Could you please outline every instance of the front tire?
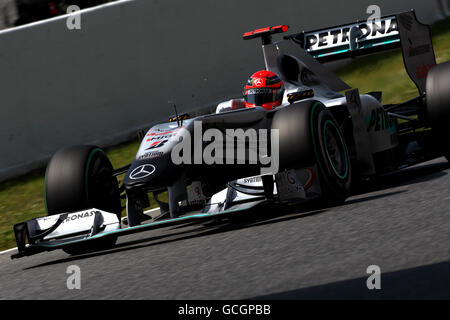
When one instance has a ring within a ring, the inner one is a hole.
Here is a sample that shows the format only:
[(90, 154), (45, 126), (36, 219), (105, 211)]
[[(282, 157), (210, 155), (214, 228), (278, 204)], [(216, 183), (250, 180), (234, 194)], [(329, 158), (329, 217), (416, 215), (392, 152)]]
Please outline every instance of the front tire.
[(344, 202), (346, 198), (350, 195), (351, 181), (351, 165), (348, 150), (342, 133), (336, 121), (331, 113), (321, 104), (315, 104), (311, 111), (311, 126), (310, 128), (312, 137), (314, 153), (316, 159), (321, 180), (321, 186), (324, 197), (332, 204)]
[[(81, 211), (86, 209), (95, 208), (116, 214), (120, 221), (121, 215), (121, 205), (120, 196), (117, 179), (113, 175), (113, 168), (105, 153), (99, 148), (95, 146), (74, 146), (62, 149), (56, 152), (48, 164), (45, 177), (45, 199), (47, 214), (51, 215), (69, 212)], [(76, 244), (62, 249), (69, 254), (77, 254), (105, 249), (113, 246), (118, 238), (112, 238), (100, 239), (83, 244)]]
[(319, 174), (323, 198), (330, 204), (342, 203), (350, 195), (351, 179), (351, 167), (349, 155), (343, 135), (333, 115), (322, 103), (312, 100), (307, 100), (279, 110), (275, 113), (272, 124), (272, 129), (279, 129), (279, 152), (280, 170), (294, 168), (312, 166), (316, 163)]

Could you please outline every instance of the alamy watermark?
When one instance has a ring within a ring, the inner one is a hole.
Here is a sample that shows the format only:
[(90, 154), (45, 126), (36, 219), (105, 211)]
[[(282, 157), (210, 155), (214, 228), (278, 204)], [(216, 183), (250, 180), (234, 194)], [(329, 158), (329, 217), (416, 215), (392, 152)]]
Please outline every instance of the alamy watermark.
[(381, 8), (377, 5), (369, 5), (366, 10), (367, 15), (368, 14), (372, 14), (368, 17), (367, 22), (367, 24), (370, 24), (371, 22), (376, 24), (380, 23), (381, 13)]
[(81, 20), (80, 7), (76, 5), (71, 5), (67, 8), (66, 13), (70, 15), (68, 16), (66, 21), (66, 25), (69, 30), (80, 30), (81, 28)]
[(367, 267), (366, 273), (371, 275), (367, 278), (366, 284), (368, 289), (371, 290), (377, 289), (377, 290), (381, 289), (381, 270), (379, 266), (377, 265), (371, 265)]
[(69, 277), (67, 278), (66, 285), (69, 290), (72, 290), (77, 289), (77, 290), (81, 289), (81, 270), (79, 266), (75, 265), (69, 265), (66, 270), (66, 274), (69, 274)]
[[(277, 173), (279, 168), (279, 129), (255, 129), (251, 128), (247, 129), (226, 129), (225, 132), (215, 128), (211, 128), (203, 131), (203, 125), (201, 121), (194, 121), (193, 137), (191, 137), (191, 132), (184, 128), (180, 128), (180, 139), (179, 143), (175, 145), (171, 152), (171, 159), (173, 163), (177, 165), (184, 164), (205, 164), (209, 165), (216, 164), (259, 164), (261, 167), (260, 171), (261, 175)], [(270, 156), (269, 153), (269, 140), (270, 142)], [(193, 153), (193, 160), (191, 156)]]

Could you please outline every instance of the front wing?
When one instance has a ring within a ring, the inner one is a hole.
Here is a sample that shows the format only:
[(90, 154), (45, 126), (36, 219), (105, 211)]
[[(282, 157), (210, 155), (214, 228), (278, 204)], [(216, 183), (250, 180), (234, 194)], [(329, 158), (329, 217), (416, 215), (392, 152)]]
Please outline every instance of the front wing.
[[(41, 252), (50, 251), (63, 248), (70, 245), (78, 244), (96, 240), (101, 238), (116, 237), (139, 232), (182, 224), (195, 221), (200, 222), (210, 220), (214, 218), (224, 218), (250, 209), (265, 202), (264, 200), (258, 200), (248, 203), (243, 203), (230, 209), (212, 213), (194, 212), (188, 214), (180, 217), (152, 222), (138, 226), (121, 228), (119, 220), (115, 214), (99, 210), (95, 208), (78, 212), (61, 214), (48, 217), (38, 218), (14, 225), (14, 230), (18, 249), (18, 253), (11, 256), (12, 259), (33, 255)], [(86, 220), (82, 227), (79, 221), (69, 228), (69, 224), (77, 220), (73, 217), (79, 216), (80, 218), (86, 214)], [(39, 229), (46, 224), (47, 229)], [(91, 223), (90, 228), (85, 228), (89, 223)]]
[[(102, 239), (111, 238), (158, 228), (168, 227), (196, 221), (200, 222), (220, 218), (226, 218), (263, 204), (268, 201), (264, 195), (264, 190), (261, 176), (255, 176), (236, 180), (229, 183), (227, 188), (215, 194), (201, 210), (189, 212), (179, 217), (161, 220), (154, 220), (148, 223), (132, 227), (122, 227), (119, 217), (115, 214), (94, 208), (81, 211), (37, 218), (14, 225), (14, 231), (17, 243), (18, 253), (11, 256), (12, 259), (33, 255), (41, 252), (64, 248), (66, 246), (79, 244)], [(306, 201), (320, 196), (320, 186), (316, 167), (286, 170), (275, 175), (274, 184), (274, 193), (280, 203), (293, 203)], [(193, 202), (200, 199), (192, 198)]]

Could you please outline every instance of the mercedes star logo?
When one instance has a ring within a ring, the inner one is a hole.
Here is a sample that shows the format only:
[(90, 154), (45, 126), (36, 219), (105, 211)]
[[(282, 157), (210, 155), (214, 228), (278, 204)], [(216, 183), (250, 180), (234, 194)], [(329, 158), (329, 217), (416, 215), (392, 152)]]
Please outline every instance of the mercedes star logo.
[(259, 78), (256, 78), (254, 82), (255, 86), (259, 87), (263, 85), (263, 79)]
[(148, 164), (144, 164), (146, 165), (142, 165), (134, 169), (129, 176), (130, 179), (134, 179), (135, 180), (144, 178), (152, 174), (156, 169), (154, 165)]

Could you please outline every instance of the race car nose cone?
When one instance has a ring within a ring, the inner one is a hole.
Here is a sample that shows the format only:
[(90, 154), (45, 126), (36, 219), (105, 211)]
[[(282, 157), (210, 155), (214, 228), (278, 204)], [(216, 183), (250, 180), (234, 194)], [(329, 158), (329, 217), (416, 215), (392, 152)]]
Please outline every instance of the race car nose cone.
[(124, 184), (127, 190), (137, 187), (149, 190), (163, 189), (172, 184), (173, 182), (183, 169), (183, 167), (174, 165), (171, 161), (163, 157), (159, 159), (143, 160), (135, 160), (129, 169), (124, 179)]

